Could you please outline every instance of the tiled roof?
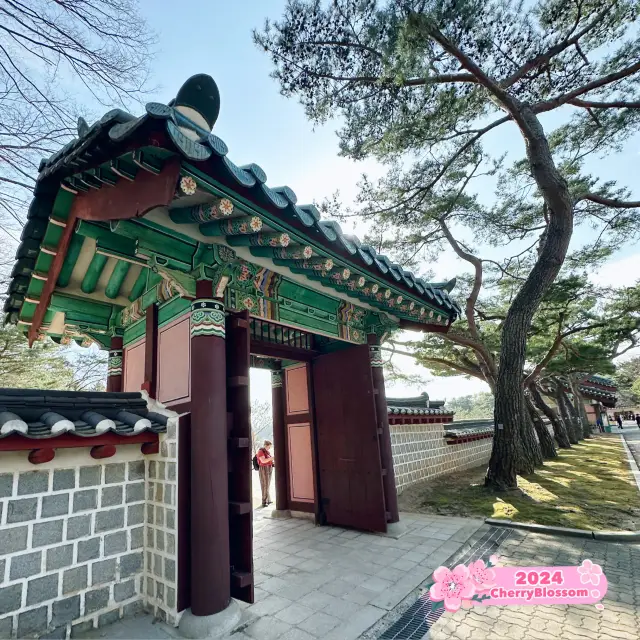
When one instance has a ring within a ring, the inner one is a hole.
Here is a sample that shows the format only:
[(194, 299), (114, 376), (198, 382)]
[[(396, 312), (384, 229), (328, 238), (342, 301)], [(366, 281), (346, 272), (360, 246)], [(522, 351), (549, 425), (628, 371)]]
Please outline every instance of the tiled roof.
[(0, 388), (0, 439), (16, 433), (31, 439), (44, 439), (65, 434), (88, 438), (110, 432), (124, 436), (131, 436), (147, 431), (158, 433), (166, 431), (167, 417), (148, 411), (146, 402), (140, 393), (86, 392), (53, 391), (45, 390)]
[(394, 415), (450, 415), (454, 413), (453, 411), (442, 409), (429, 409), (411, 408), (392, 406), (388, 405), (388, 413)]
[[(402, 398), (391, 398), (387, 397), (387, 406), (402, 409), (416, 409), (420, 410), (425, 409), (443, 409), (445, 402), (444, 400), (430, 400), (429, 396), (427, 392), (422, 392), (419, 396)], [(444, 413), (453, 413), (449, 411), (444, 411)]]
[[(227, 156), (228, 146), (219, 138), (188, 119), (170, 104), (149, 103), (143, 116), (137, 117), (119, 110), (110, 111), (89, 128), (82, 120), (78, 127), (79, 136), (40, 164), (40, 172), (16, 257), (18, 261), (14, 267), (5, 309), (10, 321), (16, 321), (22, 304), (22, 298), (16, 294), (32, 274), (44, 232), (43, 222), (49, 218), (60, 180), (73, 190), (88, 190), (90, 186), (74, 176), (85, 169), (93, 169), (128, 149), (158, 144), (150, 141), (152, 134), (159, 131), (166, 134), (170, 151), (177, 151), (187, 160), (193, 162), (209, 161), (207, 171), (213, 171), (217, 180), (230, 185), (253, 201), (275, 213), (282, 223), (297, 222), (307, 228), (308, 235), (325, 247), (345, 256), (359, 268), (443, 310), (448, 318), (454, 320), (462, 311), (449, 294), (455, 285), (455, 279), (440, 283), (429, 283), (396, 264), (369, 245), (362, 244), (357, 237), (343, 233), (338, 222), (322, 219), (315, 205), (297, 205), (297, 195), (287, 186), (269, 188), (265, 171), (256, 164), (236, 165)], [(195, 142), (180, 130), (185, 127), (195, 132), (199, 139)], [(85, 178), (100, 182), (104, 176), (97, 172)], [(140, 145), (132, 138), (139, 135)]]
[(582, 383), (592, 383), (599, 384), (603, 386), (607, 386), (617, 388), (615, 381), (609, 378), (597, 375), (589, 375), (583, 379)]

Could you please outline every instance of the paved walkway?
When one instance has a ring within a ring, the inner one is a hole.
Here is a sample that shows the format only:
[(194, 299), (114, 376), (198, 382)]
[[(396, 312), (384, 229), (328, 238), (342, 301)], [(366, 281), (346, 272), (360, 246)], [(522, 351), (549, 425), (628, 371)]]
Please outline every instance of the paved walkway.
[[(403, 514), (402, 521), (408, 532), (398, 540), (334, 527), (315, 527), (311, 522), (299, 519), (271, 520), (263, 509), (254, 511), (255, 604), (243, 607), (243, 623), (227, 640), (313, 640), (319, 638), (330, 640), (373, 639), (417, 640), (426, 636), (431, 640), (546, 640), (553, 637), (562, 640), (640, 640), (640, 545), (605, 543), (581, 538), (555, 537), (486, 526), (477, 520), (439, 516)], [(593, 606), (515, 607), (491, 607), (448, 613), (427, 623), (420, 590), (438, 565), (450, 566), (494, 553), (500, 556), (501, 564), (528, 566), (578, 564), (587, 557), (602, 565), (610, 585), (603, 612)], [(163, 639), (180, 637), (177, 630), (153, 621), (150, 616), (138, 616), (80, 636), (84, 638)], [(621, 433), (636, 456), (640, 456), (640, 429), (627, 424)]]
[(608, 593), (603, 602), (605, 609), (600, 611), (591, 605), (520, 607), (489, 607), (482, 609), (461, 610), (454, 614), (446, 613), (435, 623), (428, 635), (429, 640), (522, 640), (547, 640), (551, 639), (570, 640), (638, 640), (640, 636), (640, 545), (606, 543), (582, 538), (557, 537), (514, 531), (498, 550), (501, 563), (508, 566), (575, 565), (588, 558), (601, 565), (609, 583)]
[[(243, 608), (243, 623), (229, 640), (259, 639), (310, 640), (317, 638), (329, 640), (354, 640), (387, 616), (394, 616), (393, 611), (401, 602), (418, 598), (420, 585), (482, 526), (482, 520), (408, 514), (403, 514), (402, 521), (408, 532), (399, 539), (332, 527), (317, 527), (305, 519), (276, 520), (266, 517), (265, 511), (258, 509), (254, 513), (255, 604)], [(154, 624), (150, 616), (141, 616), (83, 634), (81, 638), (162, 638), (179, 637), (176, 631), (161, 623)]]

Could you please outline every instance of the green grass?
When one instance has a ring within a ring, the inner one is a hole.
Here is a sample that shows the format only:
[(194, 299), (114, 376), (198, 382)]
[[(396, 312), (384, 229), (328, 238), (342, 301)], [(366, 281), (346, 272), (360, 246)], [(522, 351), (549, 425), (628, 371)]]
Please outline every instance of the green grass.
[(567, 450), (559, 450), (559, 456), (531, 475), (518, 478), (519, 491), (507, 494), (498, 494), (487, 491), (483, 485), (485, 466), (434, 479), (427, 480), (406, 489), (399, 497), (400, 509), (404, 511), (473, 517), (508, 518), (515, 521), (593, 530), (640, 530), (640, 493), (630, 472), (623, 444), (616, 438), (597, 436)]

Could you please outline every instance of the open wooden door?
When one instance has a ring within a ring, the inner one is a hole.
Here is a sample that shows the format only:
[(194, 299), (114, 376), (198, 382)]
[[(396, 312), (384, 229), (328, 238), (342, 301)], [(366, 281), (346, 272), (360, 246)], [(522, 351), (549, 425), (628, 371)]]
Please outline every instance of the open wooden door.
[(231, 576), (231, 597), (250, 603), (254, 602), (252, 533), (252, 490), (250, 394), (249, 385), (250, 350), (249, 315), (246, 311), (227, 316), (226, 327), (227, 397), (228, 459), (229, 465), (229, 533)]
[(313, 362), (313, 380), (322, 506), (326, 519), (326, 523), (377, 532), (386, 532), (386, 519), (377, 423), (369, 351), (367, 345), (357, 345), (316, 358)]
[(309, 391), (309, 364), (303, 362), (284, 368), (284, 389), (285, 393), (284, 416), (286, 439), (286, 452), (288, 500), (289, 508), (295, 511), (315, 513), (315, 469), (313, 455), (313, 431), (312, 406)]

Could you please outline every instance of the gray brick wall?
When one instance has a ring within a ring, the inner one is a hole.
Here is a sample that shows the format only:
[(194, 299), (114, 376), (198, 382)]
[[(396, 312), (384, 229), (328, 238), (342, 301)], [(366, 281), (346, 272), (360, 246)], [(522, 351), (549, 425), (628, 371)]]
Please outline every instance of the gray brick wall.
[(0, 472), (0, 636), (11, 635), (19, 638), (40, 637), (51, 633), (53, 637), (68, 638), (79, 630), (107, 624), (141, 609), (144, 601), (144, 530), (146, 461), (142, 459), (126, 462), (92, 461), (85, 450), (87, 463), (71, 468)]
[(398, 492), (410, 485), (432, 477), (438, 476), (488, 463), (492, 446), (492, 438), (483, 439), (470, 442), (452, 445), (447, 444), (444, 437), (444, 424), (391, 425), (390, 429), (396, 486)]

